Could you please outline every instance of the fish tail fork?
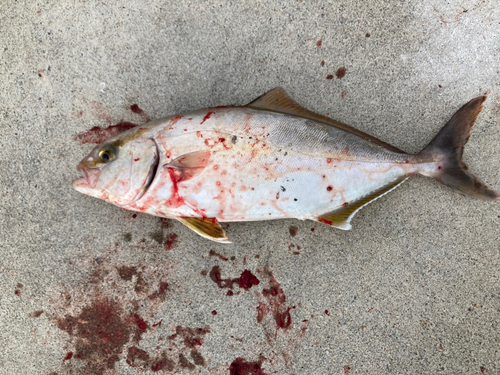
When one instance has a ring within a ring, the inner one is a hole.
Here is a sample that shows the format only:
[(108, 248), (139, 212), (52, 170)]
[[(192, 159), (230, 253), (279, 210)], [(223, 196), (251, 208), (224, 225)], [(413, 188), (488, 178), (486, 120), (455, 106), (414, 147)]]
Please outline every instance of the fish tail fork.
[(490, 189), (477, 178), (469, 172), (466, 164), (462, 161), (463, 149), (469, 138), (471, 129), (478, 115), (482, 108), (482, 104), (487, 97), (481, 96), (472, 100), (459, 109), (431, 142), (431, 143), (422, 150), (418, 156), (423, 160), (432, 160), (436, 163), (436, 167), (419, 173), (434, 178), (447, 186), (464, 194), (473, 196), (480, 199), (487, 200), (500, 200), (500, 193)]

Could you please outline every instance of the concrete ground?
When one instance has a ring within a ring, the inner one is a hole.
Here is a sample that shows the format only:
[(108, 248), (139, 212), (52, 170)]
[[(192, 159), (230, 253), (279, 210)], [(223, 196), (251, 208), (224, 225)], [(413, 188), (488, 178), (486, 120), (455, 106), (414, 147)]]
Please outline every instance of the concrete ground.
[[(460, 106), (478, 95), (489, 94), (463, 156), (471, 171), (494, 189), (500, 190), (500, 6), (492, 0), (412, 1), (388, 0), (352, 1), (123, 1), (30, 1), (4, 0), (0, 5), (0, 374), (140, 374), (144, 373), (211, 374), (500, 374), (500, 204), (463, 196), (430, 179), (419, 176), (360, 212), (353, 221), (353, 231), (344, 232), (311, 221), (284, 220), (223, 225), (234, 244), (221, 246), (203, 239), (178, 223), (131, 213), (74, 191), (70, 182), (80, 174), (74, 168), (93, 146), (75, 141), (75, 136), (95, 126), (105, 128), (123, 121), (135, 124), (195, 109), (226, 104), (243, 105), (276, 86), (282, 86), (304, 107), (347, 123), (407, 151), (419, 152)], [(338, 70), (345, 67), (345, 77), (337, 78)]]

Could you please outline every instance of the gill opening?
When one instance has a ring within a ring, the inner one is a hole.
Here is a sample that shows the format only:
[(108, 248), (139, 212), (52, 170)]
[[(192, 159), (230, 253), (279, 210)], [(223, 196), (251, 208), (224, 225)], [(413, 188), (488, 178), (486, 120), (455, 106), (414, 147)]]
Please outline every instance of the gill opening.
[(157, 144), (155, 140), (151, 139), (153, 142), (155, 146), (155, 155), (154, 160), (151, 166), (150, 167), (146, 181), (142, 189), (139, 193), (134, 200), (127, 204), (128, 205), (132, 204), (136, 202), (143, 197), (150, 187), (156, 176), (159, 168), (159, 158), (160, 160), (159, 154), (160, 152)]

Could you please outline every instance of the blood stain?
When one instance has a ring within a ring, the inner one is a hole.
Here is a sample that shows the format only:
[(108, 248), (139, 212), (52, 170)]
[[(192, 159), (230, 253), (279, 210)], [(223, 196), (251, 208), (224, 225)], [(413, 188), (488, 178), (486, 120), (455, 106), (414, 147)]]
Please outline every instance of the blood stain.
[(166, 236), (164, 244), (165, 250), (169, 251), (175, 248), (178, 242), (178, 235), (174, 233), (170, 233), (170, 234)]
[(318, 40), (316, 44), (318, 48), (322, 46), (322, 40)]
[(160, 281), (159, 289), (148, 296), (149, 299), (152, 300), (158, 299), (159, 300), (162, 302), (164, 302), (166, 298), (166, 294), (168, 289), (169, 284), (167, 282), (163, 281), (161, 283)]
[(215, 310), (214, 310), (210, 313), (215, 316), (216, 314), (217, 316), (217, 311)]
[(164, 358), (152, 364), (151, 369), (153, 372), (157, 372), (161, 370), (171, 371), (174, 367), (174, 363), (171, 360)]
[(209, 327), (199, 328), (193, 329), (189, 327), (176, 326), (176, 333), (168, 337), (171, 341), (172, 340), (179, 336), (182, 338), (183, 342), (186, 347), (193, 348), (196, 346), (201, 346), (203, 342), (203, 336), (211, 331), (210, 330)]
[(112, 125), (106, 128), (103, 128), (96, 126), (76, 136), (73, 140), (80, 142), (80, 144), (99, 144), (125, 131), (133, 128), (137, 126), (137, 124), (126, 122), (121, 122), (115, 125)]
[(142, 117), (145, 122), (149, 122), (150, 120), (150, 119), (149, 115), (136, 104), (134, 104), (130, 106), (131, 111), (138, 114)]
[(369, 38), (371, 35), (368, 33), (366, 33), (365, 37)]
[(70, 360), (73, 356), (73, 351), (72, 353), (71, 351), (67, 353), (63, 360), (63, 363), (68, 360)]
[(326, 79), (330, 80), (333, 79), (334, 76), (332, 75), (327, 75)]
[(345, 367), (344, 365), (344, 375), (349, 375), (349, 373), (351, 369), (347, 364)]
[(267, 267), (263, 272), (269, 279), (269, 289), (264, 289), (263, 292), (264, 297), (266, 298), (270, 307), (278, 327), (285, 330), (291, 325), (292, 321), (290, 313), (290, 307), (286, 307), (286, 297), (280, 285), (276, 280), (271, 271)]
[(292, 237), (295, 237), (297, 235), (298, 231), (298, 227), (296, 226), (290, 226), (289, 228), (289, 232)]
[(211, 115), (216, 113), (214, 112), (208, 112), (204, 117), (201, 123), (200, 124), (200, 125), (204, 123), (206, 120), (210, 119)]
[(330, 316), (330, 314), (328, 310), (325, 310), (325, 314), (329, 316)]
[(347, 94), (347, 92), (346, 91), (342, 91), (341, 96), (343, 98), (345, 98)]
[(38, 310), (36, 311), (35, 311), (29, 314), (29, 317), (32, 318), (37, 318), (41, 316), (44, 312), (44, 310)]
[(122, 266), (117, 268), (117, 271), (121, 279), (125, 280), (126, 281), (131, 281), (133, 276), (136, 275), (137, 275), (137, 268), (132, 266), (130, 267), (126, 266)]
[(257, 361), (253, 362), (246, 361), (244, 358), (238, 357), (230, 364), (229, 371), (230, 375), (267, 375), (263, 371), (261, 367), (262, 363), (262, 360)]
[(85, 367), (86, 373), (90, 374), (101, 375), (114, 368), (115, 363), (119, 361), (119, 355), (134, 330), (128, 322), (128, 318), (124, 314), (122, 307), (117, 303), (103, 298), (99, 298), (87, 306), (83, 307), (81, 313), (75, 317), (67, 315), (63, 318), (57, 318), (56, 324), (58, 328), (73, 336), (75, 340), (74, 344), (77, 358), (86, 362)]
[(210, 258), (214, 256), (218, 257), (220, 260), (224, 261), (228, 261), (229, 259), (221, 254), (220, 254), (213, 250), (210, 250), (209, 255)]
[(195, 369), (196, 366), (187, 360), (184, 355), (180, 353), (179, 356), (179, 364), (181, 368), (186, 368), (191, 371)]
[(346, 74), (346, 68), (344, 67), (339, 68), (336, 72), (336, 77), (339, 79), (343, 78)]
[(322, 67), (325, 65), (325, 61), (323, 59), (320, 64), (321, 68)]
[(194, 348), (193, 348), (190, 353), (191, 357), (196, 365), (200, 366), (204, 366), (206, 365), (206, 361), (199, 351), (198, 351)]
[(260, 323), (261, 323), (263, 319), (270, 311), (270, 309), (268, 305), (262, 302), (259, 302), (259, 305), (256, 307), (257, 311), (257, 322)]
[(241, 275), (238, 281), (239, 285), (239, 287), (245, 289), (249, 289), (253, 286), (259, 285), (260, 282), (255, 275), (252, 274), (250, 270), (244, 270)]

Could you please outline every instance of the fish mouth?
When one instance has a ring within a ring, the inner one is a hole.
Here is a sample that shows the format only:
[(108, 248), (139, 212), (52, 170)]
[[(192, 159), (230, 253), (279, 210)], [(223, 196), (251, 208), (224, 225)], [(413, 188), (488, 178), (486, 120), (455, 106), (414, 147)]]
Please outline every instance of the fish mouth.
[(81, 173), (83, 177), (76, 179), (72, 182), (72, 186), (78, 191), (87, 192), (82, 190), (94, 189), (97, 183), (100, 174), (100, 170), (96, 168), (88, 168), (85, 162), (81, 162), (76, 169)]

